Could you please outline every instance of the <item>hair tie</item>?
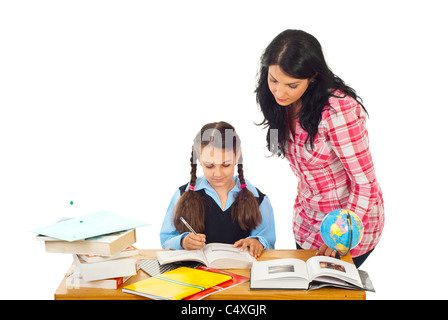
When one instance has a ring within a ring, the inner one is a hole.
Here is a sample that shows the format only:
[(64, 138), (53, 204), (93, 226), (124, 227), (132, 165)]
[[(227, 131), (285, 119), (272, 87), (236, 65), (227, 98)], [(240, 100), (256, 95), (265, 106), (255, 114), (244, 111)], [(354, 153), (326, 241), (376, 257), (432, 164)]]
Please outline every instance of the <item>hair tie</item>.
[(244, 184), (241, 184), (240, 187), (242, 189), (246, 187), (248, 185)]
[(190, 185), (188, 189), (189, 190), (190, 190), (194, 191), (195, 187), (196, 186), (192, 186)]

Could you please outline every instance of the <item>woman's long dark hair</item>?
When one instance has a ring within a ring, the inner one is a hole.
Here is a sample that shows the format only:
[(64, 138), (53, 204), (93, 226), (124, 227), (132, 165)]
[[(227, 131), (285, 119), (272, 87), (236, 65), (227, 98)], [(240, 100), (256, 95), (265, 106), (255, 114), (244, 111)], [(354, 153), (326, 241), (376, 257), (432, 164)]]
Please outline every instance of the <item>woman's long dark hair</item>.
[(309, 85), (302, 97), (302, 105), (295, 117), (299, 119), (299, 125), (309, 134), (306, 140), (312, 149), (324, 108), (331, 108), (328, 103), (330, 97), (335, 95), (336, 89), (358, 101), (362, 107), (361, 100), (353, 89), (345, 84), (343, 80), (334, 75), (326, 63), (321, 46), (317, 39), (311, 35), (301, 30), (285, 30), (273, 39), (261, 56), (256, 91), (256, 99), (265, 119), (258, 125), (263, 125), (269, 129), (266, 137), (268, 149), (272, 150), (273, 144), (270, 138), (271, 129), (278, 129), (278, 148), (274, 148), (277, 156), (284, 156), (288, 132), (287, 113), (287, 108), (278, 104), (268, 86), (268, 68), (272, 65), (277, 65), (288, 75), (297, 79), (309, 79), (315, 76), (314, 81), (310, 81)]
[[(197, 161), (201, 154), (202, 148), (209, 146), (223, 150), (232, 150), (235, 158), (241, 151), (241, 142), (233, 126), (228, 123), (221, 121), (204, 125), (194, 139), (190, 161), (191, 166), (190, 179), (190, 189), (183, 193), (177, 204), (174, 214), (174, 225), (177, 231), (182, 233), (189, 231), (179, 218), (184, 217), (197, 232), (203, 232), (205, 228), (204, 220), (205, 208), (205, 204), (201, 197), (194, 189), (197, 177), (196, 175)], [(233, 220), (236, 221), (242, 230), (250, 230), (254, 229), (261, 223), (262, 219), (258, 202), (253, 193), (247, 187), (243, 187), (237, 194), (232, 207), (231, 215)], [(241, 186), (246, 184), (243, 172), (242, 154), (238, 162), (238, 176)]]

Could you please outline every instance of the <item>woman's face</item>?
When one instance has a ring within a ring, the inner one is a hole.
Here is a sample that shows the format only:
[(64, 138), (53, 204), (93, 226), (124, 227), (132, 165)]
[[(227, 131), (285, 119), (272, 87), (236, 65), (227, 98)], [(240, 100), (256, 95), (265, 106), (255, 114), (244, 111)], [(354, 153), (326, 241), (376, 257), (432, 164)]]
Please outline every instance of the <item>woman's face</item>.
[(308, 87), (310, 79), (297, 79), (290, 76), (282, 71), (279, 65), (270, 65), (268, 71), (268, 82), (269, 88), (271, 92), (274, 96), (278, 104), (282, 106), (288, 106), (300, 100), (302, 96)]

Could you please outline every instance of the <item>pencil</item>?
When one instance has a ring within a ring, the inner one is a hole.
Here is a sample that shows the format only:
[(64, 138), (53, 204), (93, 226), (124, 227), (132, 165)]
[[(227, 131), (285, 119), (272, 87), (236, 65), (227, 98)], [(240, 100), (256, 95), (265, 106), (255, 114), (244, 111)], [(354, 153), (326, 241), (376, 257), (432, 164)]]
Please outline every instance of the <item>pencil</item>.
[(187, 223), (185, 219), (182, 218), (184, 217), (180, 217), (180, 219), (193, 234), (197, 235), (197, 234), (191, 226)]

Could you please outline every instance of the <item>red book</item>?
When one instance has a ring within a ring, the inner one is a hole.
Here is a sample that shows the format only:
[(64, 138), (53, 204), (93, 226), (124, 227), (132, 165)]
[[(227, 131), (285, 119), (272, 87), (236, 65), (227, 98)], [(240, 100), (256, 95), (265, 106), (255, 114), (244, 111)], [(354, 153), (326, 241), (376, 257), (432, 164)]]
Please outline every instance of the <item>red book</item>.
[(229, 288), (248, 281), (249, 278), (239, 275), (232, 273), (226, 272), (222, 270), (215, 269), (203, 266), (202, 266), (197, 268), (198, 269), (222, 274), (231, 275), (232, 279), (222, 283), (218, 285), (192, 295), (185, 298), (182, 300), (200, 300), (209, 295)]

